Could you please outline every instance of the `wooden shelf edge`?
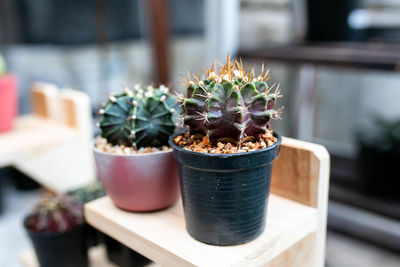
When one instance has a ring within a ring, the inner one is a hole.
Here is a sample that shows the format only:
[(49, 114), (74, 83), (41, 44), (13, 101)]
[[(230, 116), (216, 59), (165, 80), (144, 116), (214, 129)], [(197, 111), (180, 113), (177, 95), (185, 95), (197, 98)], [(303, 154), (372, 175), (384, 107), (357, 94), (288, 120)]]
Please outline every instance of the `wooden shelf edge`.
[(181, 203), (178, 203), (164, 211), (149, 213), (133, 213), (121, 210), (115, 207), (109, 198), (105, 197), (91, 202), (85, 205), (85, 215), (89, 224), (143, 255), (163, 266), (210, 266), (210, 264), (217, 266), (242, 266), (251, 264), (259, 266), (264, 265), (286, 250), (302, 240), (309, 234), (316, 232), (317, 228), (318, 216), (316, 209), (272, 194), (269, 201), (269, 209), (266, 230), (259, 238), (246, 244), (236, 246), (222, 247), (207, 245), (195, 240), (188, 235), (185, 229)]

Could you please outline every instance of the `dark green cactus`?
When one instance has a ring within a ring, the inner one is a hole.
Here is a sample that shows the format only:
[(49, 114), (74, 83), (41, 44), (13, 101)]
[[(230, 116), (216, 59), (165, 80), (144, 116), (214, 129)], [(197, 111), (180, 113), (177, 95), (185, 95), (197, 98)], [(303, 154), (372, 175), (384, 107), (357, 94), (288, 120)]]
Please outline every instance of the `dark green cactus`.
[(168, 144), (168, 138), (175, 132), (177, 121), (181, 113), (181, 109), (174, 96), (170, 94), (165, 86), (158, 88), (148, 87), (146, 91), (136, 86), (132, 91), (126, 88), (123, 93), (110, 97), (104, 108), (100, 110), (101, 117), (99, 125), (102, 132), (101, 136), (107, 139), (108, 142), (114, 145), (120, 145), (133, 146), (138, 148), (149, 146), (156, 147)]
[(275, 103), (279, 95), (278, 86), (273, 93), (266, 83), (269, 77), (269, 71), (265, 72), (263, 67), (260, 75), (256, 77), (253, 70), (249, 72), (243, 69), (242, 63), (230, 61), (229, 55), (226, 64), (217, 72), (216, 68), (211, 67), (206, 73), (208, 77), (204, 80), (200, 80), (199, 76), (192, 79), (185, 80), (188, 86), (187, 91), (187, 98), (182, 98), (184, 110), (184, 123), (189, 126), (191, 134), (198, 134), (207, 135), (212, 143), (214, 143), (223, 138), (227, 138), (239, 141), (248, 136), (252, 136), (258, 138), (269, 128), (269, 121), (274, 118), (278, 117), (279, 111), (274, 110)]
[(105, 193), (101, 184), (99, 181), (95, 181), (94, 183), (70, 192), (67, 194), (77, 199), (83, 204), (104, 196), (105, 196)]

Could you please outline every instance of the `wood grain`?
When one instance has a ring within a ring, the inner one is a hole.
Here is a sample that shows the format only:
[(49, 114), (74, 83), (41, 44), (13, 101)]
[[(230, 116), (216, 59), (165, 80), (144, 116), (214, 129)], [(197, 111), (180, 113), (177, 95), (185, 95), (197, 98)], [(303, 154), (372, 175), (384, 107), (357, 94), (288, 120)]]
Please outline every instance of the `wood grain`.
[(59, 89), (55, 85), (47, 83), (38, 82), (34, 82), (31, 87), (31, 96), (33, 113), (38, 116), (56, 121), (58, 121), (60, 117)]
[(185, 228), (182, 205), (180, 202), (169, 209), (158, 212), (146, 213), (137, 213), (127, 212), (116, 208), (108, 197), (102, 198), (85, 205), (85, 215), (89, 223), (101, 231), (114, 238), (136, 251), (164, 266), (262, 266), (312, 232), (316, 231), (317, 225), (317, 214), (316, 209), (271, 194), (270, 198), (266, 229), (260, 237), (249, 243), (241, 245), (221, 247), (209, 245), (199, 242), (190, 237)]
[(74, 139), (75, 131), (62, 125), (57, 124), (38, 116), (32, 115), (25, 115), (27, 116), (17, 117), (14, 128), (11, 131), (0, 134), (0, 166), (5, 166), (13, 163), (21, 155), (30, 151), (39, 150), (47, 145), (55, 145), (66, 140)]
[(315, 266), (315, 243), (316, 233), (310, 233), (305, 237), (301, 240), (286, 250), (268, 263), (265, 267), (284, 267), (289, 266), (304, 267)]
[(268, 207), (268, 213), (266, 229), (260, 237), (253, 241), (242, 245), (222, 247), (207, 245), (197, 241), (190, 237), (185, 229), (182, 206), (181, 202), (166, 210), (150, 213), (134, 213), (123, 211), (115, 207), (109, 198), (105, 197), (89, 203), (85, 205), (85, 216), (90, 224), (133, 249), (163, 266), (293, 266), (314, 266), (323, 267), (324, 261), (329, 171), (329, 155), (324, 147), (284, 137), (281, 147), (281, 152), (273, 167), (272, 190)]
[(286, 198), (314, 207), (318, 209), (318, 224), (317, 235), (315, 236), (316, 248), (315, 259), (316, 261), (315, 266), (324, 266), (325, 245), (328, 196), (330, 161), (328, 152), (323, 146), (284, 137), (282, 143), (280, 152), (278, 157), (274, 163), (271, 184), (271, 192)]
[(156, 80), (158, 84), (168, 84), (170, 80), (169, 79), (169, 70), (170, 66), (169, 55), (169, 22), (168, 1), (164, 0), (149, 0), (146, 1), (148, 13), (150, 19), (153, 54), (153, 59), (156, 76)]

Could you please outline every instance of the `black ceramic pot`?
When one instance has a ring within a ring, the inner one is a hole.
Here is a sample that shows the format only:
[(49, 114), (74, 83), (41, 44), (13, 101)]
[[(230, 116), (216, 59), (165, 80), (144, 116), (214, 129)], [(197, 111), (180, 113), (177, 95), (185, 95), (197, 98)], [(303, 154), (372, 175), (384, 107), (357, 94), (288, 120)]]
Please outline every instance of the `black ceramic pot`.
[(31, 240), (40, 265), (42, 267), (52, 267), (56, 266), (61, 267), (88, 267), (88, 259), (85, 234), (85, 225), (80, 225), (62, 233), (39, 233), (33, 232), (27, 229), (28, 234)]
[(276, 143), (267, 148), (251, 152), (232, 154), (207, 154), (185, 150), (175, 145), (172, 140), (178, 135), (183, 133), (178, 133), (170, 138), (169, 142), (174, 151), (174, 156), (177, 162), (187, 231), (194, 238), (204, 243), (216, 245), (233, 245), (248, 242), (259, 236), (264, 231), (268, 198), (270, 189), (270, 183), (273, 159), (277, 156), (281, 139), (280, 135), (274, 134), (279, 139)]

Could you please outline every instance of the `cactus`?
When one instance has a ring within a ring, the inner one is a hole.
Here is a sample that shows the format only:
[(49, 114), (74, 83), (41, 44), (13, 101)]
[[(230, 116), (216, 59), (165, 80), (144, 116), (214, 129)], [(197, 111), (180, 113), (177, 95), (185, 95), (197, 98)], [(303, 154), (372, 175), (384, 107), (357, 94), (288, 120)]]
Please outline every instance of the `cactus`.
[(7, 66), (5, 61), (2, 55), (0, 53), (0, 77), (6, 74), (7, 72)]
[(249, 66), (245, 70), (242, 63), (236, 60), (232, 62), (228, 54), (226, 65), (220, 67), (218, 74), (216, 64), (206, 71), (207, 78), (203, 80), (193, 75), (194, 79), (185, 79), (187, 87), (187, 98), (181, 97), (181, 101), (184, 109), (183, 123), (188, 126), (191, 134), (199, 134), (209, 136), (210, 142), (214, 144), (220, 140), (226, 139), (237, 142), (242, 140), (248, 136), (258, 138), (267, 131), (271, 119), (279, 117), (280, 110), (274, 110), (275, 103), (278, 97), (280, 97), (278, 85), (272, 93), (273, 88), (269, 88), (266, 82), (269, 78), (269, 71), (265, 71), (264, 65), (259, 76), (255, 76), (254, 69), (248, 72)]
[(84, 221), (82, 204), (75, 199), (69, 196), (57, 196), (53, 197), (49, 196), (44, 196), (25, 220), (24, 224), (26, 228), (34, 232), (47, 233), (60, 233), (68, 230), (77, 225), (83, 224)]
[(168, 93), (168, 88), (161, 85), (159, 89), (149, 86), (146, 91), (137, 86), (132, 91), (126, 88), (124, 92), (115, 96), (111, 96), (103, 109), (100, 110), (101, 117), (99, 125), (102, 132), (101, 136), (107, 139), (108, 142), (114, 145), (120, 145), (133, 146), (138, 148), (148, 146), (157, 147), (168, 144), (168, 138), (175, 132), (177, 120), (179, 119), (181, 109), (174, 96)]
[(89, 185), (70, 192), (69, 191), (68, 195), (73, 197), (80, 201), (83, 204), (104, 196), (105, 196), (105, 193), (101, 184), (99, 181), (97, 181)]

